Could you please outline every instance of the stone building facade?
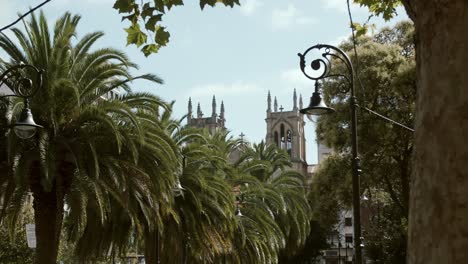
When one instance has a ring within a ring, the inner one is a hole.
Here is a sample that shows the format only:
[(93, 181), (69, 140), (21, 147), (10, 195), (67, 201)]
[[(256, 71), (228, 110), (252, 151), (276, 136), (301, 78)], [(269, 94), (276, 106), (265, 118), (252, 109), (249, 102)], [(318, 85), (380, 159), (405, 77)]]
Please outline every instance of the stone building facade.
[(192, 101), (190, 97), (189, 99), (188, 106), (187, 125), (195, 127), (204, 128), (208, 129), (208, 130), (212, 135), (218, 130), (226, 130), (225, 123), (225, 113), (224, 104), (221, 100), (220, 112), (218, 116), (216, 109), (217, 105), (215, 96), (213, 96), (212, 103), (212, 112), (210, 117), (203, 117), (203, 113), (200, 106), (200, 103), (198, 103), (196, 117), (193, 116), (192, 105)]
[(305, 123), (303, 116), (299, 111), (303, 106), (302, 95), (299, 99), (299, 105), (296, 91), (294, 88), (293, 99), (293, 108), (289, 111), (284, 111), (283, 105), (278, 108), (277, 98), (275, 96), (272, 109), (272, 100), (270, 92), (268, 92), (267, 103), (266, 117), (265, 121), (267, 126), (266, 131), (266, 145), (275, 144), (282, 149), (286, 150), (290, 156), (293, 170), (300, 172), (304, 175), (308, 175), (308, 165), (306, 159), (306, 142), (304, 128)]

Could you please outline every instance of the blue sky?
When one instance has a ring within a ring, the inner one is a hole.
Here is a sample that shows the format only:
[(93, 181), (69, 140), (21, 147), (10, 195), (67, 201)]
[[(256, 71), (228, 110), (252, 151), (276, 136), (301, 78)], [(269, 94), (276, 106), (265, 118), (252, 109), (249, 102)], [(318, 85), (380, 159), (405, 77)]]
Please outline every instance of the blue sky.
[[(258, 142), (266, 136), (266, 101), (268, 91), (278, 98), (278, 104), (284, 106), (285, 111), (292, 109), (293, 88), (302, 96), (306, 105), (313, 89), (313, 83), (302, 75), (299, 69), (298, 53), (317, 43), (338, 44), (348, 36), (350, 32), (345, 0), (241, 0), (242, 6), (231, 9), (221, 5), (201, 11), (197, 0), (185, 0), (185, 6), (173, 8), (164, 18), (164, 22), (171, 34), (170, 43), (158, 53), (147, 58), (134, 46), (126, 46), (126, 36), (123, 28), (128, 26), (126, 22), (122, 22), (116, 10), (112, 9), (113, 0), (53, 0), (42, 8), (51, 24), (66, 11), (82, 15), (81, 24), (78, 29), (79, 37), (91, 31), (103, 31), (106, 35), (98, 42), (97, 47), (111, 46), (125, 51), (140, 68), (137, 73), (153, 73), (164, 79), (165, 84), (161, 86), (142, 82), (133, 82), (134, 90), (151, 92), (169, 101), (175, 100), (175, 116), (180, 117), (187, 112), (187, 100), (191, 97), (195, 107), (199, 101), (205, 116), (211, 116), (211, 99), (215, 94), (218, 104), (218, 113), (221, 101), (224, 101), (226, 112), (226, 125), (235, 137), (243, 132), (249, 141)], [(35, 6), (44, 0), (24, 0), (18, 1), (0, 0), (0, 28), (17, 19), (17, 13), (26, 11), (31, 6)], [(307, 148), (307, 159), (309, 163), (316, 163), (317, 155), (313, 123), (307, 122), (306, 128)], [(366, 9), (353, 5), (352, 10), (354, 21), (363, 23), (369, 15)], [(403, 9), (398, 9), (400, 16), (386, 23), (376, 17), (371, 20), (378, 28), (406, 18)]]

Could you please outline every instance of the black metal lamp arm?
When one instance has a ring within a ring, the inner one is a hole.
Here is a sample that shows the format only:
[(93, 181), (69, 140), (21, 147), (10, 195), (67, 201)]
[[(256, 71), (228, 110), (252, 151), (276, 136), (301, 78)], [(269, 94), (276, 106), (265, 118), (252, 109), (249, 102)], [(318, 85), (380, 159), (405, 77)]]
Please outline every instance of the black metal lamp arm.
[[(0, 98), (15, 96), (17, 97), (21, 97), (25, 99), (29, 98), (35, 95), (41, 86), (42, 88), (43, 82), (42, 75), (43, 71), (36, 68), (35, 66), (23, 63), (16, 65), (9, 68), (0, 76), (0, 86), (6, 84), (11, 89), (14, 94), (12, 95), (6, 95), (0, 96)], [(36, 75), (35, 81), (25, 76), (24, 72), (30, 70)]]
[[(350, 98), (352, 154), (352, 182), (353, 198), (354, 240), (354, 246), (356, 261), (356, 263), (361, 264), (362, 260), (360, 211), (360, 163), (358, 155), (357, 119), (356, 112), (357, 105), (354, 88), (354, 69), (351, 60), (344, 51), (334, 46), (323, 44), (318, 44), (309, 48), (302, 54), (297, 54), (300, 58), (300, 66), (301, 70), (306, 77), (317, 82), (322, 79), (339, 76), (347, 80), (349, 84)], [(306, 72), (306, 62), (305, 58), (308, 53), (314, 50), (321, 51), (323, 48), (324, 50), (320, 57), (313, 60), (310, 65), (312, 71), (319, 74), (314, 76)], [(337, 59), (345, 64), (348, 72), (348, 76), (337, 74), (332, 72), (332, 63), (329, 57)], [(329, 108), (324, 105), (320, 105), (314, 102), (312, 97), (310, 108), (320, 108), (322, 109)], [(314, 94), (318, 99), (318, 90)], [(301, 111), (303, 113), (308, 111)]]

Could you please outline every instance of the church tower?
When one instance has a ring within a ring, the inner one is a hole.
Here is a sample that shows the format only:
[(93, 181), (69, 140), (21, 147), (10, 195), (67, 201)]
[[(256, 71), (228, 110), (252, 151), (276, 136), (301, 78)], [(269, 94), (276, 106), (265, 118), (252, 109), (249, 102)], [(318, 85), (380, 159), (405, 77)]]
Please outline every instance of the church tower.
[(302, 107), (302, 95), (299, 100), (299, 108), (298, 105), (296, 91), (294, 88), (293, 99), (293, 109), (290, 111), (283, 111), (284, 109), (281, 104), (278, 110), (278, 106), (277, 97), (274, 98), (273, 109), (271, 107), (272, 100), (270, 92), (268, 92), (266, 118), (265, 120), (267, 125), (266, 144), (275, 144), (282, 149), (286, 150), (290, 156), (293, 168), (297, 171), (301, 172), (305, 176), (307, 176), (307, 168), (305, 143), (306, 143), (304, 131), (304, 127), (305, 123), (303, 119), (303, 115), (299, 111)]
[(197, 115), (195, 119), (192, 114), (192, 102), (190, 97), (188, 103), (187, 125), (190, 126), (208, 129), (208, 130), (212, 135), (218, 130), (226, 130), (225, 125), (225, 110), (223, 100), (221, 104), (219, 117), (216, 111), (216, 99), (213, 95), (212, 102), (212, 112), (210, 117), (203, 118), (203, 113), (201, 109), (200, 103), (198, 103), (197, 108)]

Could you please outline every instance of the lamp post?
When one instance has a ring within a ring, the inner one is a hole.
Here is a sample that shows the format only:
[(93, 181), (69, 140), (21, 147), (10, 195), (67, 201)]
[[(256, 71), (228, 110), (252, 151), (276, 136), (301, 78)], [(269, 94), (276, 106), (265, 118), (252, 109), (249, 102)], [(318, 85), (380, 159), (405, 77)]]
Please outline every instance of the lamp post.
[[(35, 135), (37, 128), (42, 128), (42, 126), (35, 123), (32, 113), (29, 107), (29, 98), (35, 95), (39, 88), (42, 87), (42, 71), (31, 65), (27, 64), (19, 64), (6, 69), (0, 76), (0, 87), (5, 84), (14, 94), (0, 96), (0, 100), (9, 97), (21, 97), (24, 101), (24, 106), (21, 112), (18, 116), (14, 125), (12, 125), (14, 131), (17, 136), (22, 139), (27, 139), (32, 137)], [(33, 80), (25, 76), (33, 76)]]
[[(337, 47), (325, 44), (318, 44), (309, 48), (302, 54), (299, 53), (301, 70), (306, 77), (315, 81), (315, 91), (312, 96), (308, 107), (300, 110), (301, 114), (312, 115), (320, 115), (334, 112), (334, 110), (326, 105), (321, 95), (318, 82), (323, 79), (331, 77), (340, 77), (346, 80), (349, 85), (349, 89), (345, 91), (351, 93), (349, 99), (351, 116), (352, 164), (352, 187), (354, 230), (354, 246), (356, 263), (362, 264), (361, 232), (360, 211), (360, 181), (359, 177), (361, 172), (358, 155), (357, 121), (356, 112), (357, 105), (354, 88), (354, 70), (351, 61), (345, 52)], [(336, 73), (332, 71), (332, 60), (337, 60), (342, 62), (346, 67), (347, 71), (347, 75)], [(306, 67), (306, 56), (310, 51), (310, 55), (314, 53), (319, 58), (314, 59), (310, 64), (312, 72), (308, 71)], [(322, 52), (318, 56), (316, 52)]]

